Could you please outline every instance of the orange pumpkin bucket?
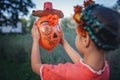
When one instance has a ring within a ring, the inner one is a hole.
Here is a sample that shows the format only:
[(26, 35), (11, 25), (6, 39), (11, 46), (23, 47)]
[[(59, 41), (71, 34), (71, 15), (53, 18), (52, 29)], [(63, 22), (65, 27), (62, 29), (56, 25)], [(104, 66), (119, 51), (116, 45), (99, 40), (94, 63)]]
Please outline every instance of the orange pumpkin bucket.
[(33, 10), (32, 15), (40, 17), (37, 21), (36, 20), (34, 25), (37, 26), (40, 34), (40, 40), (39, 42), (40, 46), (41, 46), (45, 49), (49, 51), (57, 46), (57, 45), (60, 41), (62, 37), (62, 31), (59, 24), (59, 18), (63, 18), (64, 16), (64, 15), (61, 10), (53, 9), (52, 3), (50, 2), (46, 2), (44, 3), (44, 7), (43, 9), (45, 10), (36, 10), (38, 11)]
[(49, 51), (57, 46), (57, 45), (60, 41), (62, 37), (62, 31), (59, 24), (58, 23), (59, 17), (56, 15), (51, 15), (51, 14), (47, 16), (44, 16), (40, 18), (35, 22), (35, 26), (37, 26), (40, 34), (40, 41), (39, 42), (40, 46), (41, 46), (45, 49)]

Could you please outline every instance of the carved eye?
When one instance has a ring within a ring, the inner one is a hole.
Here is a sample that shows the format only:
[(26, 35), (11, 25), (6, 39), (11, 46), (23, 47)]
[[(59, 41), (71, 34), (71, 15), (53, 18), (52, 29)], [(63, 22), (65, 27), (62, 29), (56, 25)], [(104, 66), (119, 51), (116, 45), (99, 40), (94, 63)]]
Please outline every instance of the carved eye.
[(52, 32), (52, 28), (47, 25), (46, 25), (42, 27), (41, 28), (42, 33), (46, 35), (46, 36), (51, 34)]

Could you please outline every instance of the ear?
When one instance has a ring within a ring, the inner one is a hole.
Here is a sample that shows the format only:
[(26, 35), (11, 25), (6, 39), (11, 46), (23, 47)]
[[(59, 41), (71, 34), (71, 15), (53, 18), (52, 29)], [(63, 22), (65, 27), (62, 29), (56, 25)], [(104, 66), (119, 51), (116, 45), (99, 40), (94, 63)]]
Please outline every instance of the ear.
[(88, 46), (89, 48), (90, 42), (90, 37), (87, 33), (86, 37), (82, 37), (82, 40), (83, 46), (87, 48)]

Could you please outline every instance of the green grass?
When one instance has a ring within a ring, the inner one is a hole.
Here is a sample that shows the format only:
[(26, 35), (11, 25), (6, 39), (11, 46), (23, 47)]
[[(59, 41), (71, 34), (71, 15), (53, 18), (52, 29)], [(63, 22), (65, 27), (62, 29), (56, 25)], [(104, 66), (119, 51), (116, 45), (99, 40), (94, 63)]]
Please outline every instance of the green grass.
[(0, 75), (0, 80), (40, 80), (39, 76), (36, 76), (32, 71), (30, 65), (30, 63), (25, 63), (19, 64), (21, 63), (10, 62), (6, 60), (0, 60), (0, 64), (2, 64), (0, 67), (1, 74)]
[(35, 80), (35, 79), (39, 80), (40, 78), (33, 73), (31, 69), (30, 62), (30, 53), (32, 38), (31, 39), (30, 35), (21, 35), (17, 34), (19, 35), (0, 35), (0, 80)]
[[(32, 44), (32, 39), (31, 34), (17, 34), (15, 35), (12, 34), (8, 35), (0, 35), (0, 80), (40, 80), (40, 77), (34, 74), (31, 69), (30, 60), (30, 56)], [(52, 53), (50, 53), (44, 49), (40, 49), (41, 51), (41, 58), (43, 63), (48, 63), (55, 64), (69, 62), (67, 61), (71, 62), (70, 58), (67, 55), (61, 45), (59, 45), (50, 52)], [(74, 30), (72, 30), (66, 29), (66, 32), (63, 34), (65, 34), (65, 38), (69, 41), (71, 45), (75, 47), (75, 46), (72, 40), (74, 40), (75, 36), (75, 34)], [(73, 35), (70, 35), (71, 34)]]
[[(30, 60), (30, 56), (32, 44), (32, 39), (31, 34), (19, 34), (13, 35), (14, 34), (10, 35), (0, 35), (0, 80), (40, 80), (40, 77), (33, 73), (31, 69)], [(67, 55), (62, 46), (60, 44), (55, 48), (53, 49), (51, 53), (50, 53), (44, 49), (40, 49), (41, 53), (41, 58), (43, 63), (48, 63), (55, 64), (68, 62), (72, 62), (68, 56)], [(110, 80), (119, 80), (120, 78), (120, 49), (117, 50), (112, 52), (108, 54), (107, 53), (107, 58), (109, 62), (111, 70), (110, 76)], [(65, 38), (70, 44), (74, 49), (76, 49), (75, 46), (75, 30), (73, 29), (66, 28), (62, 30), (64, 30), (64, 34)]]

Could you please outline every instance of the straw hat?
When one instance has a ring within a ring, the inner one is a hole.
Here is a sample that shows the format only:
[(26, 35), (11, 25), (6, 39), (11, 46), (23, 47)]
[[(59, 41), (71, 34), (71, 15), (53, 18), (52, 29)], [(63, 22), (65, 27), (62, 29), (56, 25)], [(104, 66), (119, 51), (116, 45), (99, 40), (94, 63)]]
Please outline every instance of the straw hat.
[(42, 10), (36, 10), (38, 11), (33, 10), (32, 15), (34, 16), (43, 17), (41, 16), (46, 16), (50, 14), (54, 15), (58, 15), (60, 17), (58, 18), (63, 18), (64, 16), (64, 15), (61, 10), (53, 9), (52, 3), (50, 2), (45, 2), (44, 5), (44, 9)]

